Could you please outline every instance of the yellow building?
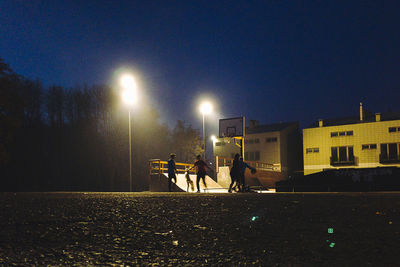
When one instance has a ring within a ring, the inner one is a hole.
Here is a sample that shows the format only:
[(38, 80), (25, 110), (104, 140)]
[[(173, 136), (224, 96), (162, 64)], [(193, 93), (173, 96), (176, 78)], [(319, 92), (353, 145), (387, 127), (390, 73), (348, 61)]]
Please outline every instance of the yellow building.
[(360, 104), (360, 117), (332, 120), (320, 120), (315, 127), (303, 129), (303, 146), (304, 174), (307, 175), (329, 169), (350, 168), (372, 168), (390, 166), (395, 166), (400, 167), (400, 115), (391, 113), (385, 114), (376, 113), (375, 115), (367, 113)]

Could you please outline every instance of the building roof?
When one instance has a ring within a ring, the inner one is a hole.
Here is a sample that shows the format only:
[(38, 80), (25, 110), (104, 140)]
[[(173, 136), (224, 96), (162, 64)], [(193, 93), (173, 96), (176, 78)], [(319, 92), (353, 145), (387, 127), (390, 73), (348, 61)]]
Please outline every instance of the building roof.
[[(368, 113), (364, 115), (364, 117), (363, 121), (360, 121), (360, 117), (358, 116), (353, 116), (337, 118), (325, 119), (323, 119), (323, 125), (324, 127), (329, 126), (335, 126), (353, 124), (364, 123), (375, 122), (376, 120), (375, 114), (368, 112)], [(380, 121), (400, 120), (400, 113), (398, 112), (384, 112), (386, 113), (381, 113), (381, 117)], [(319, 127), (319, 121), (315, 121), (312, 125), (306, 128), (312, 128)]]
[(290, 126), (296, 125), (297, 126), (300, 124), (297, 122), (286, 122), (284, 123), (279, 123), (263, 125), (258, 125), (254, 127), (246, 127), (246, 134), (253, 134), (269, 132), (274, 132), (281, 131)]

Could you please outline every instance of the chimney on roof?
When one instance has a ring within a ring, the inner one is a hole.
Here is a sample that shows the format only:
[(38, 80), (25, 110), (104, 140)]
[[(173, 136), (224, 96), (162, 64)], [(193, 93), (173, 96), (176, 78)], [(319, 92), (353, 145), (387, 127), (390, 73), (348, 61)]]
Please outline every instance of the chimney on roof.
[(321, 119), (319, 119), (318, 123), (319, 121), (319, 127), (323, 127), (323, 120)]
[(249, 120), (249, 128), (254, 128), (258, 126), (259, 124), (258, 120)]
[(375, 115), (376, 121), (377, 122), (381, 121), (381, 114), (380, 113), (376, 113)]
[(363, 121), (364, 117), (364, 114), (362, 102), (360, 102), (360, 121)]

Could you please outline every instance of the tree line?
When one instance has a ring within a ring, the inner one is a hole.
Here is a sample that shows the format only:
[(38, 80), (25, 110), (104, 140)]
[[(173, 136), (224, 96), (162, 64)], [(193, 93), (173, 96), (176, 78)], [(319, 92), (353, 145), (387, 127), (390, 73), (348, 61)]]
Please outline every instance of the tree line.
[[(52, 190), (119, 191), (129, 191), (129, 178), (128, 113), (126, 108), (121, 105), (120, 95), (108, 85), (76, 86), (70, 89), (55, 85), (45, 88), (39, 80), (31, 80), (17, 74), (0, 58), (0, 181), (1, 191), (47, 191)], [(133, 181), (134, 191), (148, 190), (148, 160), (156, 158), (167, 160), (170, 152), (176, 153), (178, 162), (193, 162), (196, 155), (202, 152), (199, 131), (179, 120), (172, 130), (160, 122), (157, 110), (150, 106), (144, 106), (132, 113)]]

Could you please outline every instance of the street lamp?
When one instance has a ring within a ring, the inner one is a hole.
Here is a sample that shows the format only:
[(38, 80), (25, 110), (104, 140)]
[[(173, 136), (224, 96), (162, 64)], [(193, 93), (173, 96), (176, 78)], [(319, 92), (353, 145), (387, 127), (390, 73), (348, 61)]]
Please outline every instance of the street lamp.
[(131, 193), (133, 191), (132, 184), (132, 151), (131, 118), (131, 110), (136, 101), (136, 87), (137, 87), (134, 79), (132, 75), (128, 74), (124, 74), (120, 79), (120, 84), (123, 89), (122, 94), (122, 98), (125, 103), (129, 106), (129, 139), (129, 171), (130, 169), (129, 176), (129, 187)]
[(205, 115), (207, 115), (211, 113), (212, 111), (212, 107), (211, 103), (207, 102), (203, 102), (200, 106), (200, 111), (202, 114), (203, 132), (203, 137), (204, 155), (204, 160), (206, 157), (206, 150), (205, 133)]

